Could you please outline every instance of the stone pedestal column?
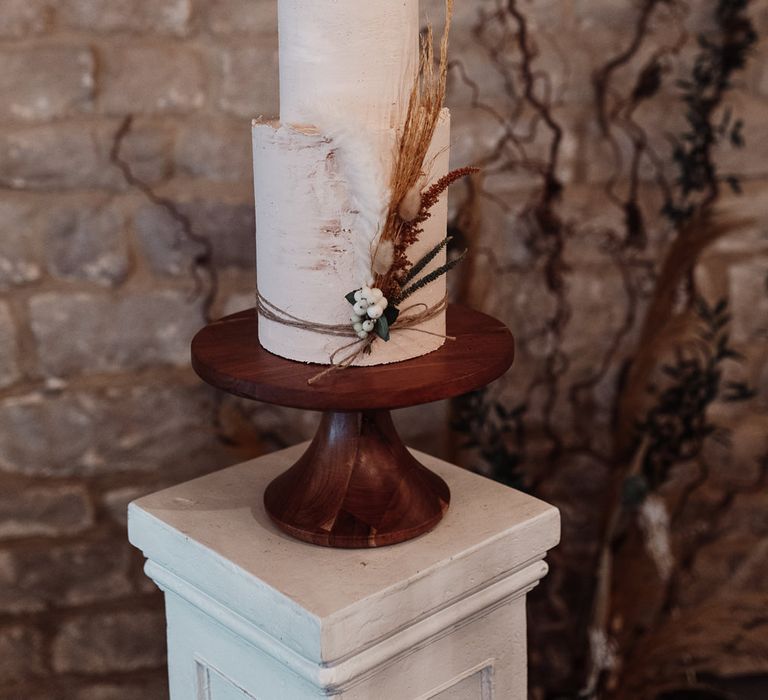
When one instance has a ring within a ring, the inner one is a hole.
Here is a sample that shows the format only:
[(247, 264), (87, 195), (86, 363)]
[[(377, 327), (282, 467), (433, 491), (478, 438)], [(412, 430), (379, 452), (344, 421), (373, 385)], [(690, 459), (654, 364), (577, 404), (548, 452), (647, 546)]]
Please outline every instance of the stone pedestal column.
[(445, 518), (433, 532), (404, 544), (372, 550), (328, 549), (296, 541), (278, 531), (265, 514), (261, 500), (266, 485), (299, 458), (305, 444), (186, 483), (132, 503), (129, 513), (129, 538), (148, 558), (146, 570), (166, 595), (171, 696), (175, 700), (301, 700), (334, 696), (350, 700), (522, 700), (527, 697), (525, 596), (548, 571), (543, 557), (559, 540), (559, 516), (552, 506), (420, 453), (417, 459), (444, 478), (452, 490), (452, 504)]

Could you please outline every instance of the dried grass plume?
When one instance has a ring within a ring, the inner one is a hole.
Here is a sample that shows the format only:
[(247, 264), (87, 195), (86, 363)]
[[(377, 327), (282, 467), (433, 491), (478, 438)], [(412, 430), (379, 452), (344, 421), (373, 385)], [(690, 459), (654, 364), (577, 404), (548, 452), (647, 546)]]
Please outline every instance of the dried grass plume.
[[(419, 70), (411, 92), (406, 117), (398, 143), (391, 183), (391, 201), (377, 247), (384, 241), (391, 241), (397, 246), (404, 223), (399, 213), (401, 204), (408, 193), (414, 189), (423, 177), (424, 162), (435, 134), (446, 93), (448, 66), (448, 45), (455, 0), (446, 0), (446, 23), (440, 46), (440, 59), (437, 65), (435, 59), (434, 37), (430, 26), (421, 45)], [(374, 259), (377, 252), (372, 250)]]

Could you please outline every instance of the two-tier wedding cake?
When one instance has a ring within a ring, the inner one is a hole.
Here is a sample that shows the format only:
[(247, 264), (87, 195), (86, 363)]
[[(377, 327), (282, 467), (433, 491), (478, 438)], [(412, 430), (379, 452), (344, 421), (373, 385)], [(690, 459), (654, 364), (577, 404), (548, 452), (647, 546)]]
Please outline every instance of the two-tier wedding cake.
[(420, 42), (419, 0), (279, 0), (280, 120), (270, 123), (255, 120), (253, 128), (260, 342), (270, 352), (292, 360), (325, 364), (375, 365), (405, 360), (437, 350), (445, 341), (447, 176), (449, 168), (450, 113), (441, 107), (445, 88), (447, 30), (437, 57), (432, 57), (431, 38)]

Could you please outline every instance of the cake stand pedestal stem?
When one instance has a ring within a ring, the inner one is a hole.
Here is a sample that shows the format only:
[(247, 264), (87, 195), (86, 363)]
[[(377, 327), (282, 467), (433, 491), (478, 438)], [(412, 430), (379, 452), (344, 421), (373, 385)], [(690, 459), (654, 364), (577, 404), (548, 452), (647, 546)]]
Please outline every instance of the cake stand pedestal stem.
[(307, 450), (294, 466), (271, 483), (265, 493), (264, 501), (267, 512), (278, 527), (296, 538), (316, 544), (337, 547), (368, 547), (392, 544), (408, 540), (433, 528), (442, 517), (449, 504), (450, 492), (446, 482), (418, 462), (400, 440), (388, 409), (350, 412), (325, 412), (315, 437)]

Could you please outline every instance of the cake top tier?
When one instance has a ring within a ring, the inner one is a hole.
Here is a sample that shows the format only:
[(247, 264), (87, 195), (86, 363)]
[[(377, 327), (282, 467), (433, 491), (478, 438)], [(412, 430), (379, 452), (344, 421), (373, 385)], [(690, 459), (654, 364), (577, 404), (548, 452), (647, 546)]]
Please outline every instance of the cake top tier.
[(404, 121), (409, 96), (418, 63), (419, 19), (419, 0), (279, 0), (280, 68), (280, 116), (283, 123), (319, 126), (345, 124), (378, 129), (397, 127)]

